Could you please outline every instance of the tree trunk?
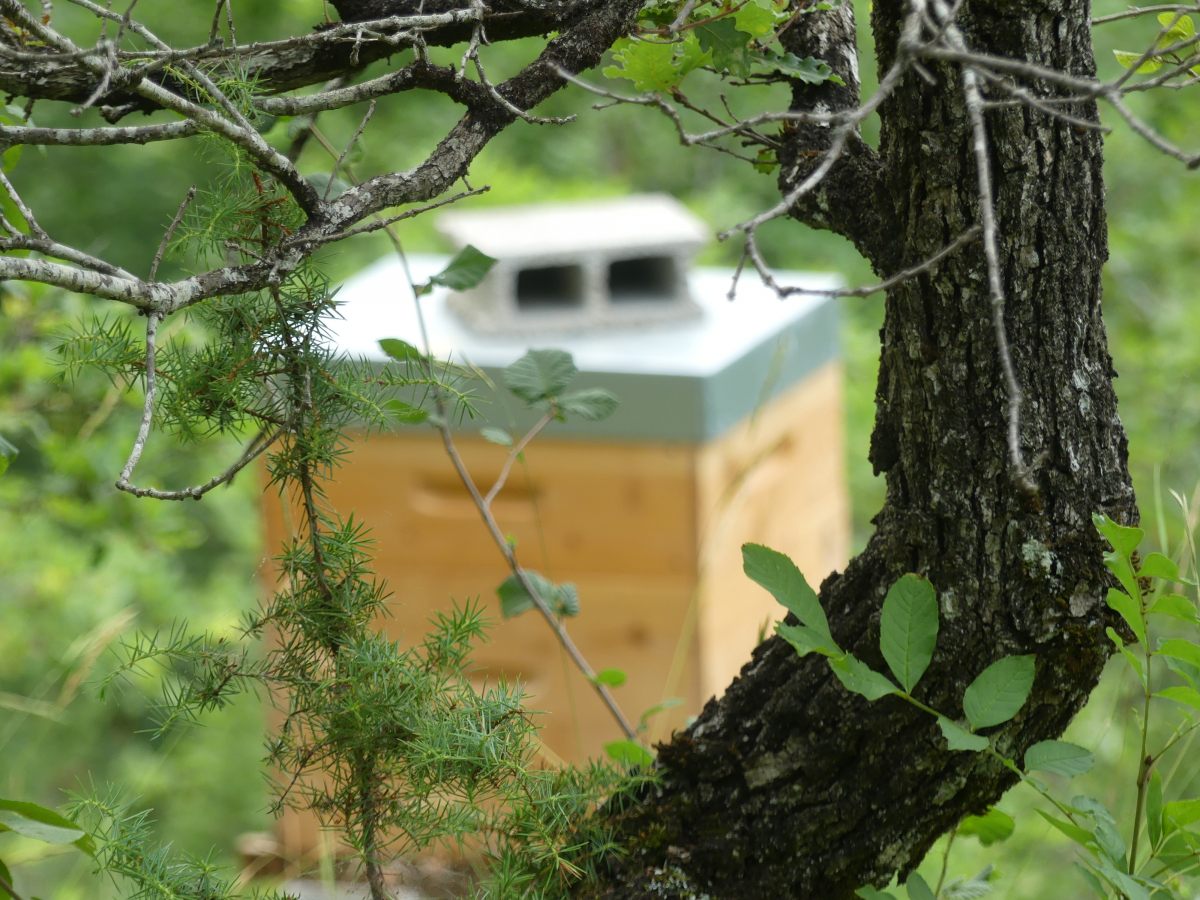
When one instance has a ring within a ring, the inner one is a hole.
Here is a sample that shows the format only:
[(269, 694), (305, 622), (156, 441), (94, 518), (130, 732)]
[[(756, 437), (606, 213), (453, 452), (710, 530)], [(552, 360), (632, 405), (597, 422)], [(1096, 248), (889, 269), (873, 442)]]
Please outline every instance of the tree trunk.
[[(984, 254), (976, 242), (888, 293), (871, 460), (887, 481), (887, 497), (866, 550), (820, 588), (836, 641), (878, 670), (887, 671), (878, 650), (878, 616), (887, 588), (906, 571), (926, 575), (937, 589), (942, 621), (935, 659), (915, 692), (920, 701), (959, 719), (964, 688), (987, 664), (1007, 654), (1035, 653), (1038, 673), (1031, 698), (1016, 719), (991, 731), (997, 750), (1019, 760), (1030, 743), (1059, 735), (1087, 699), (1110, 652), (1102, 547), (1090, 519), (1098, 511), (1127, 524), (1137, 520), (1100, 308), (1101, 267), (1107, 256), (1100, 137), (1096, 131), (1065, 127), (1024, 106), (987, 113), (1007, 307), (1007, 331), (1026, 400), (1020, 437), (1039, 492), (1021, 491), (1008, 465), (1005, 389), (990, 315)], [(693, 726), (660, 749), (662, 783), (616, 821), (629, 850), (597, 891), (612, 897), (841, 898), (917, 866), (934, 841), (966, 814), (981, 812), (1013, 783), (1012, 774), (982, 754), (948, 751), (934, 720), (893, 696), (871, 703), (846, 691), (816, 654), (802, 658), (775, 636), (761, 645), (722, 698), (711, 700)], [(793, 212), (798, 219), (848, 235), (884, 277), (923, 261), (979, 220), (976, 170), (958, 66), (931, 67), (934, 85), (910, 72), (883, 108), (880, 151), (856, 140), (822, 192)], [(1010, 3), (970, 1), (959, 18), (970, 47), (1080, 74), (1094, 73), (1088, 3), (1075, 0)], [(858, 101), (851, 9), (812, 14), (790, 49), (820, 54), (847, 80), (847, 87), (797, 88), (796, 105), (810, 107), (818, 90), (832, 109)], [(891, 64), (906, 7), (900, 0), (874, 0), (873, 21), (882, 72)], [(791, 132), (790, 154), (784, 156), (783, 189), (805, 176), (804, 149), (821, 149), (828, 137), (812, 127)], [(1097, 109), (1089, 103), (1071, 111), (1094, 121)]]

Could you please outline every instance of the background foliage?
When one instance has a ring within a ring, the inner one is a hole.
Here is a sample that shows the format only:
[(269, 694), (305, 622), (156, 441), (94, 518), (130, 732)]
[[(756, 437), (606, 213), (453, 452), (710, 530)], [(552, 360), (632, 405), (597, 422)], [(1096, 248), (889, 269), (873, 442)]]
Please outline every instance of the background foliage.
[[(257, 573), (274, 548), (262, 547), (256, 501), (259, 485), (250, 473), (199, 503), (154, 503), (118, 496), (112, 486), (136, 427), (140, 398), (95, 377), (56, 383), (55, 338), (73, 321), (101, 310), (60, 293), (6, 284), (0, 297), (0, 431), (22, 450), (0, 492), (0, 792), (56, 806), (79, 783), (120, 781), (154, 808), (160, 834), (198, 854), (215, 845), (227, 860), (237, 833), (267, 828), (265, 785), (258, 774), (263, 711), (251, 697), (199, 728), (150, 741), (148, 706), (161, 687), (151, 675), (106, 705), (86, 685), (112, 663), (103, 651), (123, 631), (159, 628), (186, 617), (197, 629), (230, 630), (257, 598)], [(1135, 480), (1150, 541), (1175, 547), (1181, 533), (1166, 502), (1160, 520), (1155, 500), (1171, 487), (1190, 496), (1200, 483), (1200, 309), (1196, 275), (1200, 257), (1200, 182), (1119, 126), (1106, 144), (1111, 254), (1105, 287), (1105, 309)], [(473, 172), (473, 183), (493, 186), (477, 206), (663, 189), (677, 195), (715, 227), (729, 226), (778, 198), (774, 180), (727, 156), (680, 147), (667, 120), (635, 107), (591, 111), (592, 98), (573, 88), (542, 105), (539, 115), (580, 114), (579, 122), (563, 127), (510, 127), (484, 152)], [(189, 185), (213, 177), (197, 141), (102, 149), (50, 148), (44, 158), (29, 152), (15, 175), (48, 229), (72, 242), (107, 222), (107, 245), (88, 248), (143, 274), (163, 229)], [(864, 542), (883, 489), (867, 462), (882, 303), (879, 297), (844, 300), (848, 458), (857, 546)], [(990, 861), (999, 867), (998, 896), (1085, 894), (1083, 882), (1060, 876), (1073, 851), (1013, 795), (1000, 805), (1017, 817), (1017, 833), (1004, 844), (985, 849), (972, 839), (959, 841), (950, 865), (967, 877)], [(1081, 786), (1119, 809), (1133, 798), (1116, 795), (1112, 771), (1137, 756), (1129, 714), (1134, 688), (1115, 666), (1067, 737), (1097, 752), (1097, 765)], [(446, 99), (413, 93), (380, 104), (369, 141), (355, 165), (361, 173), (418, 161), (458, 113)], [(842, 238), (774, 221), (759, 236), (770, 263), (782, 267), (838, 270), (853, 284), (872, 280), (866, 265)], [(29, 844), (4, 855), (29, 861), (20, 874), (35, 895), (62, 900), (96, 896), (112, 889), (87, 875), (87, 861), (79, 854), (33, 863), (45, 846)], [(182, 446), (160, 440), (144, 457), (145, 478), (172, 484), (202, 482), (231, 454), (220, 442)], [(241, 0), (237, 7), (239, 39), (304, 31), (320, 12), (312, 0)], [(1160, 92), (1137, 98), (1138, 111), (1174, 140), (1193, 145), (1200, 139), (1200, 118), (1188, 92)], [(142, 12), (169, 39), (206, 28), (211, 6), (194, 0)], [(322, 262), (337, 280), (388, 251), (380, 235), (338, 248)], [(1151, 39), (1123, 23), (1119, 33), (1097, 30), (1097, 52), (1102, 73), (1116, 68), (1111, 49)], [(530, 42), (490, 48), (489, 71), (497, 81), (537, 48)], [(730, 101), (742, 110), (783, 101), (785, 87), (732, 90)], [(402, 231), (410, 250), (443, 250), (429, 219), (416, 219)], [(323, 115), (318, 126), (340, 147), (358, 125), (357, 111)], [(1167, 782), (1168, 795), (1197, 794), (1200, 753)], [(327, 171), (332, 160), (312, 141), (300, 162), (305, 173)], [(864, 92), (872, 88), (873, 65), (861, 7)], [(732, 263), (734, 248), (714, 243), (701, 262)], [(38, 125), (68, 124), (52, 110), (34, 109)], [(1096, 14), (1121, 8), (1106, 0)]]

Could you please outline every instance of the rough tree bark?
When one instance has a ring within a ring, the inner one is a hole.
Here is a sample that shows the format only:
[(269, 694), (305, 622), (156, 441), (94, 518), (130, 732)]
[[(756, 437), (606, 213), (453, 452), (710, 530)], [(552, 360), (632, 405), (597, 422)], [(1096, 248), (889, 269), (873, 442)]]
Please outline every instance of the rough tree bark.
[[(1107, 256), (1100, 136), (1094, 131), (1066, 128), (1024, 108), (988, 112), (1007, 301), (1007, 329), (1026, 398), (1021, 439), (1039, 489), (1033, 497), (1019, 488), (1009, 472), (1005, 439), (1006, 394), (990, 319), (984, 254), (977, 244), (888, 293), (871, 460), (887, 481), (886, 499), (867, 549), (819, 591), (837, 642), (882, 671), (877, 619), (886, 590), (904, 571), (923, 573), (938, 589), (942, 625), (935, 661), (918, 688), (919, 699), (954, 716), (966, 686), (985, 665), (1005, 654), (1036, 653), (1037, 677), (1032, 697), (1018, 718), (998, 729), (997, 748), (1017, 758), (1031, 743), (1059, 735), (1086, 700), (1108, 655), (1105, 570), (1090, 516), (1101, 511), (1126, 524), (1137, 519), (1100, 309), (1102, 265)], [(843, 689), (817, 654), (802, 659), (778, 636), (765, 641), (722, 698), (711, 700), (693, 726), (660, 749), (663, 784), (619, 822), (632, 851), (601, 890), (619, 897), (846, 898), (858, 887), (913, 869), (941, 833), (1000, 797), (1014, 777), (984, 755), (948, 752), (933, 719), (891, 696), (871, 704)], [(796, 218), (849, 236), (883, 277), (921, 262), (979, 220), (979, 203), (970, 129), (956, 65), (932, 70), (933, 85), (910, 72), (883, 109), (879, 154), (859, 139), (822, 189), (793, 212)], [(1035, 0), (1019, 3), (970, 1), (959, 18), (971, 47), (1081, 74), (1094, 74), (1087, 1)], [(847, 4), (790, 38), (792, 50), (828, 60), (848, 84), (797, 88), (794, 108), (848, 108), (859, 100), (852, 12)], [(780, 188), (802, 179), (828, 139), (817, 126), (793, 130)], [(882, 73), (890, 65), (906, 10), (900, 0), (874, 0), (873, 22)], [(1097, 110), (1089, 104), (1074, 111), (1094, 121)]]

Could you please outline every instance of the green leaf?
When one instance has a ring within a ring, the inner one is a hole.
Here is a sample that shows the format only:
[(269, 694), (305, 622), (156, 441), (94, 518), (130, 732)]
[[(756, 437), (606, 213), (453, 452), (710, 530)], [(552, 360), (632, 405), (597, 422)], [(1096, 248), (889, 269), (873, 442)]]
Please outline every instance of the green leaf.
[(1167, 802), (1163, 808), (1163, 817), (1170, 820), (1181, 829), (1195, 822), (1200, 821), (1200, 798)]
[(626, 682), (627, 678), (626, 672), (620, 669), (614, 668), (608, 668), (596, 674), (592, 680), (596, 684), (612, 687), (617, 687), (621, 686)]
[(1137, 676), (1144, 687), (1146, 683), (1141, 661), (1130, 651), (1126, 647), (1124, 642), (1111, 626), (1106, 628), (1106, 634), (1122, 654)]
[(512, 437), (506, 430), (495, 427), (488, 426), (480, 429), (480, 434), (486, 441), (506, 447), (511, 448), (514, 442)]
[(0, 475), (3, 475), (12, 462), (18, 456), (19, 450), (0, 435)]
[(701, 49), (712, 54), (712, 63), (717, 72), (728, 72), (732, 75), (743, 77), (750, 73), (747, 45), (753, 36), (747, 32), (739, 30), (734, 20), (730, 17), (723, 17), (697, 26), (694, 30), (698, 38)]
[(977, 729), (1003, 723), (1013, 718), (1025, 703), (1034, 682), (1035, 665), (1033, 656), (1012, 656), (1000, 660), (992, 664), (979, 675), (966, 690), (963, 701), (964, 712), (973, 729)]
[(13, 878), (10, 871), (4, 862), (0, 859), (0, 876), (10, 887), (14, 884)]
[(1014, 832), (1015, 824), (1014, 818), (992, 806), (984, 816), (968, 816), (960, 822), (957, 833), (962, 836), (976, 836), (984, 847), (1006, 840)]
[(794, 647), (801, 658), (811, 652), (816, 652), (828, 657), (836, 657), (841, 655), (841, 651), (828, 636), (821, 634), (814, 629), (801, 625), (793, 626), (780, 622), (775, 625), (775, 630), (780, 636)]
[(625, 763), (631, 766), (640, 766), (648, 769), (653, 765), (655, 758), (654, 754), (644, 747), (633, 740), (620, 740), (603, 745), (605, 752), (612, 760)]
[(836, 75), (828, 64), (811, 56), (802, 59), (792, 53), (781, 54), (768, 50), (763, 52), (751, 51), (748, 56), (751, 63), (808, 84), (816, 85), (828, 82), (843, 84), (842, 79)]
[(381, 348), (392, 359), (403, 362), (420, 362), (424, 357), (417, 348), (405, 341), (393, 338), (387, 338), (377, 341)]
[(711, 61), (711, 53), (701, 47), (697, 36), (689, 30), (681, 44), (677, 45), (679, 49), (674, 64), (678, 73), (679, 80), (695, 69)]
[(478, 285), (485, 277), (497, 260), (483, 253), (473, 246), (468, 244), (452, 258), (449, 264), (442, 271), (431, 278), (430, 283), (444, 286), (456, 291), (466, 291)]
[(1158, 655), (1170, 657), (1184, 661), (1195, 667), (1200, 667), (1200, 646), (1187, 640), (1179, 639), (1170, 639), (1160, 644), (1157, 651)]
[(750, 34), (752, 38), (758, 38), (770, 33), (774, 30), (775, 25), (781, 18), (772, 8), (766, 7), (754, 2), (744, 4), (734, 15), (734, 21), (738, 29)]
[(1077, 861), (1072, 864), (1079, 872), (1090, 889), (1103, 900), (1108, 900), (1108, 893), (1095, 873), (1091, 869)]
[(1182, 677), (1185, 680), (1194, 688), (1200, 689), (1200, 667), (1195, 666), (1173, 657), (1163, 657), (1164, 661), (1171, 670)]
[(888, 892), (878, 890), (870, 885), (865, 885), (855, 890), (855, 895), (863, 900), (896, 900), (895, 896)]
[(1147, 611), (1147, 614), (1157, 614), (1169, 616), (1196, 625), (1200, 625), (1200, 619), (1197, 615), (1196, 608), (1190, 600), (1179, 594), (1169, 594), (1159, 597)]
[(771, 593), (778, 602), (794, 614), (802, 625), (808, 626), (828, 641), (831, 647), (836, 648), (831, 636), (826, 616), (817, 596), (793, 561), (784, 554), (759, 544), (748, 543), (742, 545), (743, 567), (746, 575)]
[(641, 41), (625, 41), (617, 43), (618, 48), (613, 57), (617, 65), (607, 67), (602, 71), (606, 77), (631, 81), (637, 90), (650, 92), (655, 91), (669, 93), (676, 87), (686, 73), (676, 61), (676, 48), (673, 44)]
[(1097, 799), (1077, 794), (1072, 800), (1070, 806), (1076, 811), (1090, 816), (1097, 821), (1103, 820), (1112, 825), (1116, 825), (1116, 819), (1104, 804)]
[[(90, 846), (90, 838), (85, 831), (70, 820), (53, 811), (29, 802), (0, 799), (0, 831), (10, 830), (25, 837), (51, 844), (77, 844), (86, 838)], [(81, 846), (87, 852), (92, 852)]]
[(986, 737), (973, 734), (947, 718), (939, 716), (938, 723), (944, 736), (947, 741), (949, 749), (953, 751), (982, 751), (988, 748), (989, 742)]
[[(568, 583), (556, 585), (537, 572), (530, 570), (523, 570), (526, 576), (539, 596), (555, 614), (570, 617), (578, 615), (579, 605), (577, 590), (573, 584)], [(502, 615), (506, 618), (513, 618), (535, 607), (534, 600), (525, 589), (519, 578), (513, 573), (497, 589), (497, 594), (501, 602)]]
[[(1128, 69), (1141, 57), (1142, 53), (1113, 50), (1114, 55), (1121, 66)], [(1161, 58), (1151, 57), (1144, 62), (1137, 70), (1137, 74), (1150, 74), (1159, 70), (1162, 66), (1162, 62)]]
[(1037, 812), (1054, 827), (1081, 846), (1085, 847), (1097, 845), (1096, 837), (1092, 832), (1072, 823), (1055, 817), (1038, 808)]
[(906, 890), (910, 900), (935, 900), (934, 893), (928, 884), (920, 874), (916, 872), (911, 872), (906, 883)]
[(955, 879), (945, 886), (940, 896), (946, 900), (977, 900), (991, 893), (993, 889), (990, 883), (994, 870), (994, 866), (990, 863), (969, 880)]
[(769, 148), (762, 148), (758, 152), (752, 165), (755, 170), (764, 174), (769, 174), (777, 167), (779, 163), (774, 151)]
[(1117, 866), (1119, 871), (1127, 869), (1126, 856), (1126, 845), (1113, 823), (1097, 817), (1094, 832), (1101, 851)]
[(852, 655), (848, 654), (842, 657), (830, 659), (830, 665), (834, 674), (848, 690), (863, 696), (869, 701), (873, 701), (889, 694), (899, 693), (897, 686), (883, 675), (875, 671)]
[(391, 399), (384, 405), (395, 421), (407, 424), (418, 424), (428, 421), (429, 417), (428, 411), (397, 399)]
[(1149, 554), (1143, 562), (1138, 573), (1139, 577), (1153, 577), (1162, 579), (1172, 583), (1182, 583), (1194, 586), (1195, 582), (1185, 578), (1180, 574), (1177, 564), (1162, 553), (1154, 552)]
[(1151, 777), (1146, 796), (1146, 806), (1147, 826), (1152, 850), (1158, 846), (1162, 837), (1162, 827), (1164, 807), (1161, 775), (1156, 768)]
[(1130, 627), (1139, 643), (1146, 644), (1146, 632), (1140, 604), (1126, 593), (1115, 588), (1108, 588), (1107, 603), (1110, 608), (1119, 613)]
[(649, 719), (661, 712), (683, 705), (684, 701), (681, 697), (672, 697), (650, 707), (641, 715), (639, 731), (645, 728)]
[(1166, 688), (1155, 693), (1153, 696), (1160, 697), (1178, 702), (1183, 703), (1200, 711), (1200, 692), (1190, 687), (1175, 686)]
[(1049, 772), (1070, 777), (1085, 774), (1093, 768), (1095, 760), (1093, 753), (1072, 743), (1054, 740), (1037, 742), (1027, 750), (1025, 756), (1025, 770), (1030, 771), (1036, 770)]
[(561, 350), (548, 349), (544, 350), (531, 350), (503, 371), (503, 383), (512, 393), (529, 403), (537, 403), (560, 395), (578, 373), (571, 354)]
[(1099, 860), (1098, 869), (1100, 876), (1119, 892), (1124, 894), (1130, 900), (1149, 900), (1149, 896), (1146, 890), (1138, 881), (1116, 868), (1103, 858)]
[[(1104, 514), (1093, 515), (1093, 521), (1098, 531), (1107, 539), (1116, 552), (1127, 558), (1136, 550), (1144, 536), (1144, 531), (1139, 528), (1119, 525)], [(1135, 54), (1130, 62), (1135, 61), (1140, 54)]]
[(1173, 22), (1176, 14), (1169, 12), (1164, 12), (1157, 16), (1160, 25), (1168, 30), (1159, 41), (1159, 46), (1165, 48), (1195, 36), (1194, 25), (1190, 17), (1186, 15), (1180, 16), (1178, 21)]
[(607, 418), (616, 410), (619, 405), (617, 399), (604, 389), (595, 388), (576, 392), (560, 397), (557, 403), (563, 412), (575, 415), (587, 421), (598, 421)]
[(880, 649), (890, 669), (906, 692), (910, 693), (931, 662), (938, 633), (938, 606), (935, 590), (930, 582), (918, 575), (910, 573), (903, 576), (889, 589), (882, 608), (880, 623)]

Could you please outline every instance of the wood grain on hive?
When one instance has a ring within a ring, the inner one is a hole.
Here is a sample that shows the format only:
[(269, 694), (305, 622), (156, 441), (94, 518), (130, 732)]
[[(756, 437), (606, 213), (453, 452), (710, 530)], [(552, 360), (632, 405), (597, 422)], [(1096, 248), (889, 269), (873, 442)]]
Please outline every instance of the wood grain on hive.
[[(849, 549), (849, 512), (843, 465), (842, 403), (836, 304), (820, 293), (781, 301), (759, 284), (744, 279), (735, 302), (726, 301), (731, 271), (696, 269), (689, 276), (691, 296), (702, 315), (652, 327), (584, 331), (538, 338), (536, 344), (569, 350), (581, 371), (574, 388), (606, 386), (622, 403), (606, 421), (553, 423), (527, 450), (528, 475), (517, 466), (492, 506), (502, 530), (516, 538), (523, 565), (578, 587), (582, 613), (567, 623), (574, 640), (595, 668), (623, 668), (629, 680), (613, 692), (631, 720), (670, 695), (684, 704), (651, 720), (650, 737), (666, 737), (727, 686), (784, 610), (742, 574), (740, 545), (749, 540), (789, 553), (814, 586), (846, 561)], [(602, 755), (603, 744), (623, 737), (588, 683), (569, 666), (550, 629), (536, 612), (502, 621), (495, 588), (510, 574), (433, 429), (406, 428), (354, 442), (327, 495), (336, 510), (363, 520), (373, 533), (376, 570), (391, 589), (390, 617), (381, 623), (394, 640), (419, 642), (431, 615), (455, 602), (478, 597), (495, 621), (490, 640), (475, 653), (476, 680), (520, 679), (539, 718), (548, 762)], [(344, 316), (332, 336), (344, 353), (382, 360), (375, 340), (392, 336), (419, 343), (412, 295), (398, 265), (385, 260), (344, 286)], [(434, 352), (478, 365), (498, 385), (502, 369), (532, 346), (521, 334), (484, 335), (471, 331), (438, 292), (421, 298)], [(457, 445), (477, 484), (491, 485), (508, 451), (479, 437), (480, 426), (501, 426), (517, 432), (537, 420), (510, 395), (483, 388), (479, 406), (485, 415), (459, 430)], [(290, 857), (309, 853), (319, 844), (316, 820), (288, 812), (278, 827)], [(275, 497), (264, 505), (269, 548), (288, 537), (290, 517)], [(828, 291), (835, 278), (782, 271), (780, 281)], [(417, 280), (439, 269), (444, 259), (410, 259)]]

